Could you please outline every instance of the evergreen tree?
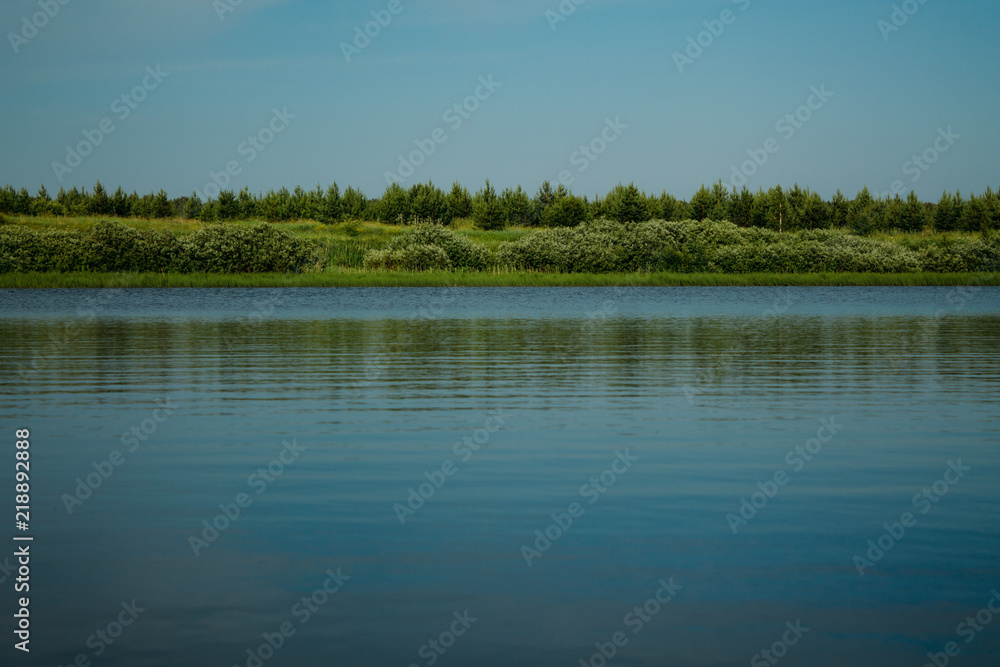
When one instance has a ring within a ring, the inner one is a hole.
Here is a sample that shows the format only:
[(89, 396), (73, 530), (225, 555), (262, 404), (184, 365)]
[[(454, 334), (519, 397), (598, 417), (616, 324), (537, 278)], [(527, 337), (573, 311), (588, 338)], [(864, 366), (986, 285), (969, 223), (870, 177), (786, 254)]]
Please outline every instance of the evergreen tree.
[(250, 193), (249, 189), (245, 186), (241, 190), (237, 198), (237, 215), (239, 219), (246, 220), (252, 220), (260, 217), (259, 204), (254, 195)]
[(555, 202), (547, 207), (541, 219), (541, 224), (547, 227), (575, 227), (590, 219), (591, 215), (590, 206), (586, 199), (568, 193), (558, 196), (558, 190)]
[(935, 232), (945, 232), (956, 231), (958, 224), (958, 214), (955, 204), (955, 200), (946, 190), (934, 210), (933, 220)]
[(327, 190), (324, 200), (324, 218), (327, 223), (335, 223), (341, 220), (343, 216), (343, 209), (339, 187), (335, 181)]
[(744, 227), (750, 226), (754, 197), (744, 184), (741, 191), (737, 194), (734, 186), (730, 201), (730, 221), (739, 226)]
[(866, 185), (851, 203), (848, 209), (847, 218), (848, 225), (853, 232), (862, 235), (870, 233), (874, 229), (876, 222), (873, 212), (875, 201)]
[(515, 226), (526, 227), (534, 224), (534, 217), (533, 204), (527, 193), (518, 185), (516, 189), (506, 188), (503, 193), (502, 197), (502, 201), (508, 223)]
[(201, 206), (199, 213), (199, 220), (203, 223), (208, 223), (215, 222), (216, 218), (216, 207), (214, 202), (210, 201)]
[(167, 193), (161, 188), (158, 193), (152, 197), (151, 215), (155, 218), (169, 218), (173, 216), (174, 210)]
[(984, 233), (1000, 230), (1000, 196), (992, 190), (989, 186), (984, 195), (984, 200), (986, 201), (987, 225), (984, 229)]
[(430, 182), (426, 184), (416, 184), (412, 186), (408, 194), (411, 218), (423, 221), (431, 221), (442, 224), (449, 225), (453, 220), (454, 216), (445, 193)]
[(926, 206), (920, 201), (915, 192), (911, 190), (901, 208), (899, 214), (899, 219), (898, 223), (899, 229), (909, 232), (922, 232), (931, 222)]
[(187, 200), (184, 212), (184, 217), (188, 219), (199, 219), (204, 205), (196, 190), (194, 191), (189, 199)]
[(540, 221), (544, 215), (547, 208), (553, 204), (557, 198), (556, 193), (552, 190), (550, 182), (547, 180), (542, 183), (534, 198), (534, 202), (536, 214)]
[(969, 200), (965, 200), (962, 196), (960, 190), (957, 190), (954, 198), (956, 225), (955, 229), (959, 231), (978, 231), (971, 228), (972, 223), (969, 214)]
[(124, 190), (119, 185), (111, 198), (111, 204), (112, 214), (116, 217), (130, 217), (132, 212), (128, 197)]
[(831, 199), (829, 207), (829, 222), (831, 227), (836, 228), (843, 228), (848, 226), (848, 220), (850, 204), (839, 188)]
[(224, 221), (234, 220), (238, 214), (238, 207), (235, 194), (232, 190), (222, 190), (217, 198), (216, 207), (216, 214), (219, 220)]
[(92, 215), (101, 216), (110, 215), (112, 206), (111, 202), (104, 187), (98, 180), (93, 188), (89, 203), (89, 210)]
[(647, 221), (650, 217), (646, 204), (646, 199), (633, 183), (626, 187), (622, 187), (619, 195), (611, 205), (610, 215), (612, 219), (624, 224), (632, 224)]
[(448, 197), (448, 204), (455, 218), (470, 218), (472, 215), (472, 197), (467, 189), (456, 180)]
[(720, 178), (713, 186), (711, 193), (713, 202), (709, 214), (709, 219), (716, 220), (730, 220), (732, 216), (731, 207), (731, 202), (728, 191), (725, 187), (722, 180)]
[(902, 229), (902, 210), (905, 204), (897, 192), (893, 198), (886, 202), (883, 209), (883, 215), (880, 228), (887, 230)]
[(489, 230), (503, 229), (506, 222), (506, 216), (501, 201), (487, 178), (484, 188), (476, 193), (473, 206), (473, 217), (476, 224), (480, 229)]
[(659, 218), (666, 221), (679, 221), (685, 219), (686, 215), (686, 206), (664, 190), (658, 200), (656, 212)]
[(409, 194), (394, 180), (386, 189), (380, 200), (378, 220), (392, 224), (406, 224), (411, 218)]
[(703, 184), (690, 200), (689, 206), (691, 219), (698, 221), (704, 220), (708, 218), (713, 208), (715, 201), (711, 192)]
[(351, 219), (361, 220), (366, 218), (367, 200), (364, 194), (360, 190), (356, 189), (352, 186), (348, 186), (344, 193), (342, 200), (343, 211), (346, 218)]
[(31, 214), (31, 210), (32, 198), (27, 189), (22, 187), (17, 193), (14, 205), (14, 213), (27, 216)]

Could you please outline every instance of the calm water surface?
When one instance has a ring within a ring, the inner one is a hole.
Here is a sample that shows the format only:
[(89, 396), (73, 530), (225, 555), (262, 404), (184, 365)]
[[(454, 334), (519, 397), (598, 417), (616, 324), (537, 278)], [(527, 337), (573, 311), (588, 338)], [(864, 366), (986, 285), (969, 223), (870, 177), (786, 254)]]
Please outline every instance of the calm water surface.
[[(31, 656), (14, 651), (9, 613), (0, 663), (67, 666), (80, 657), (101, 666), (550, 665), (608, 664), (710, 666), (771, 664), (760, 651), (787, 665), (924, 665), (951, 640), (960, 652), (949, 665), (996, 666), (1000, 644), (1000, 562), (1000, 290), (993, 288), (753, 288), (513, 289), (0, 291), (0, 424), (11, 469), (16, 428), (32, 430)], [(15, 607), (8, 562), (0, 573), (5, 610)]]

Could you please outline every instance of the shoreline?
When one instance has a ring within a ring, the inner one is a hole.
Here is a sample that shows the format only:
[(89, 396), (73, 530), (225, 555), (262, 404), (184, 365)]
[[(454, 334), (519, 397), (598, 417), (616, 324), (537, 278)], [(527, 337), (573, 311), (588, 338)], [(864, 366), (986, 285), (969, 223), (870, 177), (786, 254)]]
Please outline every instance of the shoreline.
[(113, 288), (294, 288), (317, 287), (346, 288), (377, 287), (595, 287), (648, 286), (668, 287), (755, 286), (1000, 286), (1000, 272), (982, 273), (785, 273), (716, 274), (712, 273), (641, 273), (619, 274), (555, 273), (515, 272), (505, 273), (440, 271), (412, 272), (330, 271), (321, 273), (291, 274), (203, 274), (137, 273), (22, 273), (0, 274), (0, 289)]

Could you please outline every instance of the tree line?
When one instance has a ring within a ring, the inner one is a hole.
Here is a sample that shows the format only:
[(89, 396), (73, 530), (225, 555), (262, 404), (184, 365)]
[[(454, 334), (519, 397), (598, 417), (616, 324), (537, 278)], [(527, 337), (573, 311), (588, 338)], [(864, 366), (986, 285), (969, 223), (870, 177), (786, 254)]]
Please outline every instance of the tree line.
[(921, 202), (913, 191), (907, 197), (877, 198), (865, 187), (851, 200), (838, 191), (829, 201), (807, 188), (774, 186), (768, 190), (727, 189), (720, 180), (711, 187), (703, 186), (687, 201), (663, 192), (659, 195), (642, 192), (633, 184), (616, 186), (610, 193), (590, 199), (573, 193), (561, 184), (554, 188), (546, 180), (532, 196), (520, 186), (499, 192), (488, 182), (474, 194), (456, 181), (448, 193), (430, 182), (405, 188), (394, 182), (379, 197), (371, 198), (352, 186), (342, 192), (337, 184), (308, 190), (299, 187), (255, 194), (247, 189), (222, 191), (215, 200), (204, 202), (196, 194), (171, 200), (164, 190), (140, 196), (117, 188), (112, 194), (98, 181), (90, 192), (75, 187), (50, 196), (43, 184), (35, 194), (8, 185), (0, 190), (0, 213), (32, 216), (91, 216), (199, 219), (206, 222), (256, 218), (273, 222), (304, 219), (330, 224), (345, 220), (366, 220), (397, 224), (420, 222), (450, 223), (456, 218), (472, 218), (481, 229), (502, 229), (509, 226), (530, 227), (574, 227), (589, 220), (605, 218), (625, 224), (654, 220), (728, 220), (741, 227), (758, 227), (780, 231), (845, 228), (859, 234), (890, 230), (987, 232), (1000, 229), (1000, 196), (989, 187), (981, 196), (945, 192), (936, 203)]

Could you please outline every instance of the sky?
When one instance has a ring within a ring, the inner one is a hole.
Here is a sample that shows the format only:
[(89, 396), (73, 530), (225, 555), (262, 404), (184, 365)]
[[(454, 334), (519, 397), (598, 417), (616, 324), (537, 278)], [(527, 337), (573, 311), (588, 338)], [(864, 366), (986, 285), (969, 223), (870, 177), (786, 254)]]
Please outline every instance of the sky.
[(0, 101), (0, 183), (28, 190), (91, 187), (97, 182), (142, 193), (164, 189), (173, 197), (247, 187), (253, 192), (339, 183), (378, 197), (392, 180), (405, 186), (430, 181), (446, 189), (457, 180), (475, 192), (488, 178), (499, 189), (521, 185), (533, 194), (545, 179), (591, 197), (622, 183), (687, 199), (703, 184), (745, 185), (753, 190), (797, 183), (829, 198), (838, 188), (851, 197), (865, 185), (877, 193), (916, 191), (923, 200), (936, 201), (943, 190), (977, 193), (1000, 186), (1000, 39), (1000, 3), (990, 0), (823, 1), (813, 0), (367, 0), (336, 2), (305, 0), (5, 0), (0, 7), (0, 71), (5, 89)]

